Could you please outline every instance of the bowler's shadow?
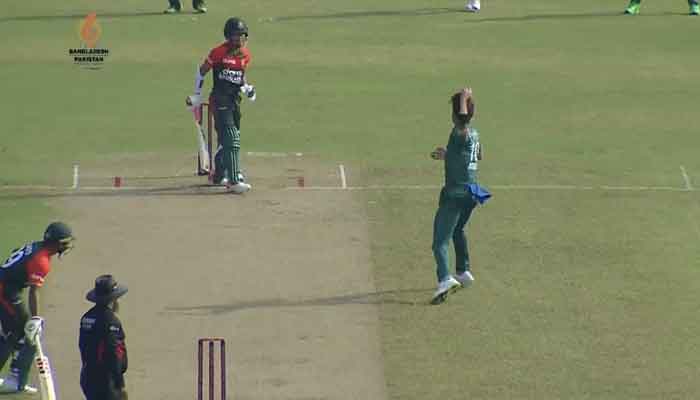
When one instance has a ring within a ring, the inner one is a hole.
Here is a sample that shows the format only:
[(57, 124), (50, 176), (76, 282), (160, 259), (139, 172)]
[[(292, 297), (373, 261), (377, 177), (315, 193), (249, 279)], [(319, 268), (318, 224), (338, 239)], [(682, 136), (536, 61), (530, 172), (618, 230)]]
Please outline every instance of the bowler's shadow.
[(227, 304), (218, 304), (181, 307), (166, 307), (164, 312), (173, 313), (178, 313), (191, 316), (204, 315), (219, 315), (248, 310), (254, 310), (268, 308), (273, 309), (277, 308), (298, 307), (334, 306), (355, 305), (379, 305), (386, 304), (420, 306), (427, 305), (431, 289), (407, 289), (403, 290), (391, 290), (327, 297), (299, 300), (275, 299), (269, 299), (235, 302)]

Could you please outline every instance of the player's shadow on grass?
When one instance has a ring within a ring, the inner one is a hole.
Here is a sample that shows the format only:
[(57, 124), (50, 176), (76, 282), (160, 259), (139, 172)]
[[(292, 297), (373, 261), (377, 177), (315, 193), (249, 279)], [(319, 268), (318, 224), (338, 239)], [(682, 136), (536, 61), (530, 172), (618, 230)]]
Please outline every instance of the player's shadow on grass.
[[(87, 12), (84, 13), (76, 14), (52, 15), (20, 16), (0, 17), (0, 23), (4, 22), (19, 21), (47, 21), (54, 20), (77, 19), (82, 19), (86, 17)], [(105, 13), (98, 13), (97, 17), (101, 19), (106, 18), (142, 17), (147, 16), (164, 15), (163, 12), (143, 12)]]
[(265, 18), (261, 19), (262, 22), (283, 22), (301, 20), (345, 19), (357, 18), (376, 17), (407, 16), (421, 16), (465, 12), (460, 8), (422, 8), (421, 9), (393, 10), (350, 11), (325, 14), (305, 15), (296, 15)]
[(274, 299), (266, 299), (254, 301), (246, 301), (223, 304), (204, 305), (184, 307), (166, 307), (165, 311), (171, 313), (180, 313), (193, 316), (200, 315), (216, 315), (233, 313), (241, 311), (268, 308), (306, 307), (355, 305), (380, 305), (384, 304), (420, 306), (428, 304), (428, 300), (432, 289), (405, 289), (403, 290), (391, 290), (326, 297), (300, 300)]
[(114, 188), (107, 186), (86, 190), (82, 189), (74, 190), (66, 188), (58, 188), (42, 190), (30, 190), (2, 191), (2, 186), (0, 186), (0, 200), (46, 199), (55, 198), (80, 197), (145, 197), (168, 196), (180, 197), (185, 196), (235, 196), (222, 186), (206, 184), (188, 184), (186, 185), (177, 185), (157, 187), (136, 187)]
[(652, 17), (678, 15), (685, 15), (687, 14), (666, 12), (658, 13), (649, 13), (633, 16), (626, 16), (622, 11), (602, 11), (599, 12), (563, 14), (542, 14), (515, 16), (493, 17), (478, 18), (465, 20), (465, 23), (513, 22), (539, 21), (546, 20), (565, 20), (588, 19), (611, 17), (625, 18)]
[[(273, 17), (261, 19), (261, 22), (285, 22), (303, 20), (344, 19), (375, 17), (385, 17), (398, 16), (411, 17), (428, 16), (453, 13), (463, 13), (467, 17), (463, 22), (468, 23), (511, 22), (546, 20), (556, 20), (579, 19), (609, 17), (625, 17), (621, 11), (606, 11), (585, 13), (557, 14), (539, 14), (515, 16), (489, 17), (482, 17), (478, 14), (469, 13), (460, 8), (421, 8), (423, 9), (401, 10), (384, 10), (362, 11), (353, 11), (323, 14), (307, 15), (297, 15)], [(687, 15), (682, 13), (662, 12), (660, 13), (645, 13), (633, 17), (627, 16), (627, 18), (669, 16), (674, 15)]]

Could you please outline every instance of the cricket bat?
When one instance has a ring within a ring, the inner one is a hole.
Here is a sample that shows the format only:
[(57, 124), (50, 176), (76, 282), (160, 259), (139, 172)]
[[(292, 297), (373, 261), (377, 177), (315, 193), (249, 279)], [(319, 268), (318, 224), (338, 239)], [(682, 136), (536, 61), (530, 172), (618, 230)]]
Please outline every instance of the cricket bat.
[(197, 136), (199, 149), (198, 154), (198, 175), (205, 175), (209, 174), (210, 169), (209, 160), (209, 153), (207, 149), (205, 135), (204, 130), (201, 124), (202, 118), (202, 108), (198, 106), (192, 107), (192, 109), (197, 130)]
[(40, 392), (42, 400), (56, 400), (56, 396), (52, 374), (48, 358), (44, 354), (40, 338), (37, 334), (36, 341), (37, 355), (35, 359), (39, 375)]

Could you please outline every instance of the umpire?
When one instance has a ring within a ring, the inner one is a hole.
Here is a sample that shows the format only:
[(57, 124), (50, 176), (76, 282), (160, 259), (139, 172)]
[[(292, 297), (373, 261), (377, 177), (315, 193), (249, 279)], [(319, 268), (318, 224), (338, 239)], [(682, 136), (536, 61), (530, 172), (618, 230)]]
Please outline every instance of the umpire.
[(80, 384), (86, 400), (128, 400), (123, 374), (127, 371), (127, 352), (125, 342), (125, 336), (121, 323), (116, 314), (119, 308), (118, 299), (127, 292), (127, 287), (117, 283), (112, 275), (100, 275), (95, 282), (95, 288), (89, 291), (86, 296), (87, 300), (97, 304), (81, 317), (80, 328), (79, 346), (81, 354), (82, 366), (80, 378)]

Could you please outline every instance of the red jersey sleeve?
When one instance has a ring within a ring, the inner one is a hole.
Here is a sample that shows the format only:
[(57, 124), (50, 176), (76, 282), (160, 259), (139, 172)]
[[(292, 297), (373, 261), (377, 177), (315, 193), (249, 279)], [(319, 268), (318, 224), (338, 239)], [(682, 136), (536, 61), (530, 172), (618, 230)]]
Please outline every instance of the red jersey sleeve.
[(42, 287), (46, 277), (50, 271), (50, 261), (48, 255), (41, 252), (29, 260), (26, 265), (27, 281), (31, 286), (38, 287)]
[(248, 67), (251, 61), (251, 55), (250, 51), (246, 48), (242, 48), (242, 66), (244, 70)]
[(221, 62), (223, 58), (226, 53), (226, 50), (224, 46), (218, 46), (210, 51), (205, 61), (205, 63), (212, 67), (217, 64)]

